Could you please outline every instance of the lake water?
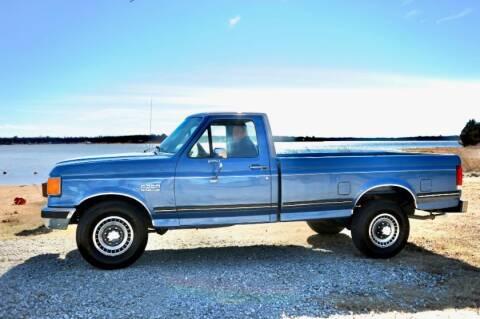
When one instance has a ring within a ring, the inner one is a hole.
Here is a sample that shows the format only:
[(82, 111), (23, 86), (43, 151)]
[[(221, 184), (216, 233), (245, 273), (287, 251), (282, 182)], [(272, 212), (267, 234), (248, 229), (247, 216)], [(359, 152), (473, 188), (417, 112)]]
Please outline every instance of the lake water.
[[(0, 184), (28, 184), (44, 182), (53, 166), (58, 162), (65, 159), (94, 155), (124, 153), (127, 152), (143, 152), (147, 147), (143, 144), (61, 144), (53, 145), (48, 144), (44, 145), (0, 145)], [(455, 141), (417, 141), (413, 142), (395, 141), (365, 141), (359, 142), (279, 142), (275, 143), (276, 148), (278, 153), (315, 152), (330, 152), (334, 151), (343, 152), (381, 150), (393, 151), (410, 148), (427, 147), (459, 147), (460, 145)]]

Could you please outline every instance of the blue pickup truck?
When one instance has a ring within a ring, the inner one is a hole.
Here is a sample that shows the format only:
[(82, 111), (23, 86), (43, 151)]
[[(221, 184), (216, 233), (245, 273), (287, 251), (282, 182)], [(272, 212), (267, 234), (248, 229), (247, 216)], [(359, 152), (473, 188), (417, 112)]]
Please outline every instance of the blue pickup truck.
[(368, 256), (376, 258), (389, 258), (399, 253), (406, 244), (409, 234), (409, 217), (414, 217), (416, 209), (431, 212), (465, 212), (467, 203), (461, 200), (462, 169), (459, 157), (454, 155), (441, 155), (383, 152), (276, 154), (267, 115), (258, 113), (200, 113), (189, 117), (151, 153), (125, 154), (67, 160), (59, 163), (54, 167), (44, 188), (48, 203), (41, 213), (49, 228), (66, 229), (69, 224), (77, 224), (76, 238), (79, 251), (86, 260), (95, 266), (106, 269), (125, 267), (137, 260), (145, 250), (149, 231), (163, 234), (168, 230), (184, 228), (207, 228), (240, 224), (306, 221), (312, 230), (320, 234), (335, 234), (346, 228), (350, 230), (353, 241), (358, 250)]

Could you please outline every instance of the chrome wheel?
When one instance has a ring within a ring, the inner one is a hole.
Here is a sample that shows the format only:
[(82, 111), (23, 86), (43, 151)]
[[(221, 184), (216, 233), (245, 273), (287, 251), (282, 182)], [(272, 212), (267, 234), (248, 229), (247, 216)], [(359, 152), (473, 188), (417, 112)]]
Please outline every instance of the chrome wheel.
[(399, 223), (396, 218), (392, 215), (387, 213), (382, 213), (375, 217), (371, 222), (369, 228), (369, 235), (370, 239), (375, 246), (382, 248), (390, 247), (392, 245), (396, 242), (399, 236), (400, 232), (400, 228)]
[(116, 216), (109, 216), (97, 223), (93, 231), (92, 237), (95, 248), (104, 255), (109, 256), (118, 256), (128, 250), (133, 243), (134, 233), (131, 224), (124, 218)]

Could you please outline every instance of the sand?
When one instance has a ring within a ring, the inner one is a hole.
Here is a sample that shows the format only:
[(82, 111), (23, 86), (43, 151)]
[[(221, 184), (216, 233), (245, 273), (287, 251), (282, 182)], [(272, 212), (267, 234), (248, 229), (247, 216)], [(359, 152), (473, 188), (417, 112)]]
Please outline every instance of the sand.
[[(46, 199), (42, 197), (41, 185), (23, 185), (21, 186), (0, 186), (0, 239), (2, 238), (15, 236), (15, 234), (24, 234), (25, 232), (32, 231), (43, 225), (43, 221), (40, 216), (41, 208), (46, 204)], [(14, 201), (15, 197), (21, 197), (26, 199), (26, 205), (14, 205)]]

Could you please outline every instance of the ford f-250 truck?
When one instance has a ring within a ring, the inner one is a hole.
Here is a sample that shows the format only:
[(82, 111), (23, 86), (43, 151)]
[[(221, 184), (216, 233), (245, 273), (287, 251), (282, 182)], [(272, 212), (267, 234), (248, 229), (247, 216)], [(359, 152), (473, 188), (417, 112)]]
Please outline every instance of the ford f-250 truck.
[(464, 212), (467, 204), (461, 200), (462, 169), (459, 157), (454, 155), (443, 155), (377, 152), (276, 154), (267, 115), (257, 113), (203, 113), (190, 116), (151, 153), (127, 154), (67, 160), (59, 163), (54, 167), (44, 188), (49, 202), (41, 213), (49, 228), (65, 229), (70, 224), (77, 224), (76, 241), (81, 255), (94, 266), (111, 269), (128, 266), (141, 256), (146, 246), (149, 231), (164, 234), (167, 230), (183, 228), (205, 228), (241, 224), (304, 221), (316, 232), (322, 234), (334, 234), (349, 228), (354, 244), (365, 255), (378, 258), (392, 257), (402, 250), (409, 236), (409, 218), (414, 215), (416, 209), (432, 212)]

